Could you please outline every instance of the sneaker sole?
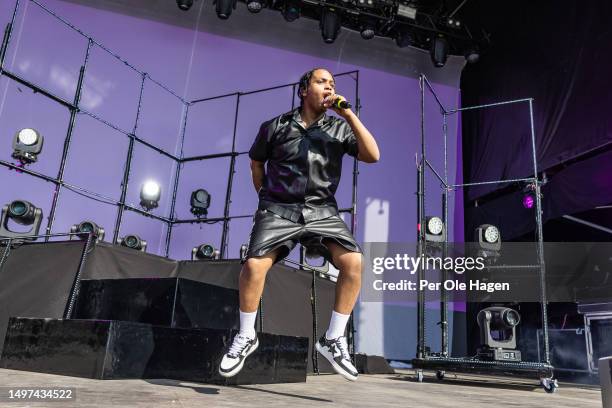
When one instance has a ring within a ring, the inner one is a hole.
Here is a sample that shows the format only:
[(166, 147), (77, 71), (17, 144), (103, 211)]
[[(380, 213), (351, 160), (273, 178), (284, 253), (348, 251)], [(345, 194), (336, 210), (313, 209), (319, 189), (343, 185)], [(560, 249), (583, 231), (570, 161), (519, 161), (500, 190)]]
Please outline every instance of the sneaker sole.
[(359, 376), (354, 376), (347, 372), (334, 361), (333, 356), (320, 346), (320, 344), (317, 340), (315, 347), (318, 352), (324, 357), (325, 357), (332, 366), (336, 372), (342, 376), (346, 379), (350, 381), (356, 381)]
[(239, 365), (235, 367), (232, 371), (228, 372), (222, 372), (220, 366), (218, 371), (220, 375), (226, 378), (232, 377), (239, 373), (242, 369), (247, 358), (255, 351), (256, 351), (259, 345), (259, 342), (256, 343), (247, 354)]

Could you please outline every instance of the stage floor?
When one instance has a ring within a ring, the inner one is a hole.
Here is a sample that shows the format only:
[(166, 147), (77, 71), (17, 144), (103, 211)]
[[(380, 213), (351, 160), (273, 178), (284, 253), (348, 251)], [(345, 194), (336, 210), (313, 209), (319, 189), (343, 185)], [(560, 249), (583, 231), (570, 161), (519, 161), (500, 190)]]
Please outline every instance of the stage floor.
[(556, 394), (547, 394), (533, 382), (506, 379), (502, 386), (499, 381), (489, 378), (450, 374), (449, 379), (442, 382), (436, 380), (434, 373), (426, 373), (424, 383), (414, 382), (411, 370), (392, 375), (361, 375), (356, 383), (349, 382), (337, 375), (309, 376), (306, 383), (240, 386), (228, 387), (168, 380), (96, 380), (0, 369), (0, 387), (76, 387), (76, 401), (72, 403), (66, 402), (21, 403), (0, 401), (0, 407), (148, 407), (266, 407), (338, 406), (349, 407), (416, 407), (456, 408), (491, 407), (577, 408), (601, 407), (601, 395), (599, 387), (574, 385), (562, 383)]

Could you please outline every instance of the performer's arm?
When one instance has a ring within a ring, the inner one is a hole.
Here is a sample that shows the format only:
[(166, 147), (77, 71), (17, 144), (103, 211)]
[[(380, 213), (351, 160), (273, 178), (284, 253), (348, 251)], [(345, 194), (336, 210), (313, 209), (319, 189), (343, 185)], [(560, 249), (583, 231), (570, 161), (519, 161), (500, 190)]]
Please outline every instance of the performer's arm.
[(265, 174), (265, 166), (264, 168), (265, 163), (259, 161), (251, 160), (251, 172), (252, 176), (253, 184), (257, 193), (263, 185)]
[(358, 154), (357, 158), (361, 161), (368, 163), (376, 163), (380, 158), (380, 153), (376, 142), (373, 136), (363, 124), (355, 113), (350, 109), (340, 109), (330, 105), (337, 98), (346, 99), (342, 96), (337, 94), (332, 98), (330, 98), (324, 102), (324, 106), (332, 109), (348, 123), (356, 137), (358, 148)]
[(352, 129), (357, 140), (358, 148), (358, 160), (368, 163), (376, 163), (380, 158), (380, 153), (376, 142), (373, 136), (363, 124), (355, 113), (349, 109), (343, 109), (339, 114), (345, 119)]

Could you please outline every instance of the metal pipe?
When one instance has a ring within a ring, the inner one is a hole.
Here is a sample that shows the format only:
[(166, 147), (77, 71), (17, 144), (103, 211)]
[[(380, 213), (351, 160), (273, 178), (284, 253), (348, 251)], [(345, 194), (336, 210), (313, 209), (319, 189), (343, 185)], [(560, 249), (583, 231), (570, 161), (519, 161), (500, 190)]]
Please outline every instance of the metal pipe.
[(473, 186), (481, 185), (496, 184), (506, 183), (523, 182), (527, 182), (538, 181), (532, 177), (529, 178), (511, 179), (509, 179), (492, 181), (480, 182), (457, 184), (450, 185), (449, 187), (455, 188), (459, 188)]
[(73, 105), (76, 107), (70, 110), (70, 117), (69, 124), (65, 140), (57, 179), (59, 183), (56, 186), (52, 201), (51, 208), (49, 213), (46, 231), (49, 235), (51, 233), (57, 208), (57, 205), (61, 191), (65, 169), (73, 132), (76, 120), (76, 116), (78, 112), (84, 77), (89, 57), (92, 41), (89, 40), (86, 50), (83, 64), (80, 69)]
[(134, 137), (130, 137), (126, 159), (123, 177), (121, 185), (121, 192), (113, 235), (112, 243), (116, 243), (118, 239), (122, 221), (125, 201), (126, 199), (132, 160), (133, 156), (134, 140), (137, 129), (141, 111), (143, 91), (146, 79), (146, 74), (143, 74), (142, 77), (139, 95), (136, 115), (134, 123), (133, 132)]
[(424, 85), (425, 83), (434, 97), (434, 98), (438, 104), (443, 114), (446, 114), (446, 110), (444, 106), (441, 101), (440, 101), (431, 84), (428, 80), (423, 74), (422, 76)]
[(541, 184), (538, 180), (538, 173), (536, 149), (534, 117), (533, 110), (533, 99), (529, 99), (530, 126), (531, 134), (532, 153), (533, 167), (535, 183), (536, 207), (536, 221), (537, 227), (536, 231), (537, 237), (538, 258), (541, 266), (540, 271), (541, 310), (542, 314), (542, 323), (544, 350), (544, 359), (546, 364), (550, 364), (550, 351), (548, 325), (548, 305), (546, 289), (546, 276), (543, 239), (541, 191)]
[[(443, 257), (445, 260), (448, 255), (449, 232), (448, 201), (449, 197), (448, 180), (448, 150), (447, 145), (448, 133), (447, 114), (443, 113), (443, 130), (444, 158), (444, 183), (445, 187), (442, 195), (443, 221), (446, 231), (445, 241), (443, 247)], [(441, 313), (441, 322), (440, 322), (442, 334), (441, 349), (442, 356), (448, 357), (449, 353), (449, 347), (448, 304), (447, 292), (443, 284), (442, 287), (442, 294), (440, 307)], [(442, 282), (445, 282), (447, 277), (447, 272), (445, 268), (442, 268)]]
[[(441, 341), (441, 353), (443, 357), (448, 357), (448, 341), (449, 337), (448, 328), (448, 301), (447, 292), (444, 284), (441, 285), (440, 302), (440, 319)], [(447, 191), (446, 189), (442, 196), (442, 207), (443, 209), (442, 213), (443, 223), (446, 229), (445, 241), (443, 244), (443, 251), (442, 258), (446, 259), (448, 252), (448, 230)], [(442, 282), (445, 282), (447, 278), (447, 271), (445, 268), (441, 268)]]
[(459, 112), (483, 108), (499, 106), (504, 105), (524, 102), (533, 101), (533, 98), (525, 98), (521, 99), (507, 101), (504, 101), (495, 103), (485, 104), (467, 107), (448, 110), (446, 113), (449, 114), (453, 114)]
[(178, 220), (173, 220), (172, 223), (175, 224), (195, 224), (202, 223), (213, 224), (222, 221), (235, 219), (242, 218), (253, 218), (252, 214), (248, 215), (243, 215), (223, 217), (203, 218), (186, 219)]
[[(229, 216), (233, 181), (235, 170), (236, 156), (232, 154), (230, 161), (230, 166), (225, 201), (224, 213), (223, 228), (222, 232), (220, 253), (222, 258), (227, 258), (229, 227)], [(232, 145), (232, 153), (235, 153), (236, 138), (237, 132), (237, 126), (241, 93), (238, 94), (236, 100)]]
[[(357, 158), (354, 158), (353, 163), (352, 195), (351, 218), (351, 234), (355, 237), (357, 225), (357, 202), (358, 186), (359, 164)], [(349, 337), (348, 339), (349, 351), (355, 363), (355, 336), (354, 313), (351, 311), (348, 324), (348, 332)], [(355, 98), (355, 106), (356, 114), (359, 118), (361, 106), (359, 94), (359, 71), (356, 71)]]
[[(183, 164), (182, 160), (176, 163), (176, 168), (175, 177), (171, 202), (171, 207), (169, 217), (170, 220), (174, 220), (175, 216), (176, 201), (178, 190), (181, 171)], [(185, 110), (183, 120), (181, 127), (181, 135), (179, 157), (182, 159), (184, 152), (184, 143), (190, 104), (185, 104), (184, 107)], [(169, 258), (170, 242), (174, 223), (170, 222), (167, 226), (165, 248), (165, 256)]]
[[(425, 227), (425, 178), (424, 176), (426, 159), (425, 138), (425, 84), (425, 76), (421, 74), (419, 78), (419, 82), (421, 93), (421, 159), (417, 169), (417, 210), (418, 226), (417, 237), (418, 241), (417, 248), (417, 256), (421, 257), (424, 253), (425, 237), (424, 229)], [(417, 305), (417, 358), (425, 358), (425, 329), (424, 331), (425, 318), (424, 291), (418, 288), (417, 296), (418, 300)], [(423, 270), (420, 266), (418, 269), (418, 280), (423, 280)]]
[(19, 83), (44, 96), (64, 106), (69, 109), (76, 109), (76, 107), (73, 103), (69, 102), (58, 96), (50, 92), (27, 80), (16, 74), (6, 70), (2, 70), (2, 74), (12, 80)]
[(206, 155), (196, 156), (184, 158), (180, 160), (183, 163), (192, 161), (207, 160), (205, 159), (217, 158), (230, 157), (234, 156), (245, 155), (249, 153), (247, 152), (229, 152), (225, 153), (218, 153)]
[[(72, 29), (82, 36), (88, 39), (90, 43), (94, 44), (121, 62), (126, 66), (135, 71), (141, 75), (146, 74), (129, 63), (129, 62), (113, 52), (102, 44), (98, 42), (93, 38), (69, 22), (40, 3), (36, 0), (29, 0), (44, 11)], [(149, 76), (150, 80), (184, 103), (188, 102), (186, 101), (173, 91), (164, 85), (155, 80)]]
[(430, 163), (427, 159), (425, 163), (425, 164), (434, 174), (438, 180), (442, 183), (445, 189), (448, 188), (447, 182), (443, 179), (435, 169)]
[(4, 60), (7, 52), (11, 37), (14, 24), (19, 7), (20, 2), (21, 1), (17, 0), (14, 7), (10, 22), (6, 25), (3, 39), (2, 46), (0, 49), (0, 74), (3, 73), (4, 64)]
[(69, 294), (69, 298), (64, 311), (63, 318), (66, 319), (71, 319), (73, 311), (80, 289), (81, 275), (82, 275), (83, 267), (89, 252), (89, 248), (93, 241), (95, 246), (95, 240), (93, 240), (93, 233), (89, 233), (84, 246), (79, 263), (75, 277)]
[[(242, 92), (235, 92), (221, 95), (193, 100), (190, 102), (191, 104), (218, 99), (226, 97), (234, 96), (239, 94), (245, 96), (263, 92), (265, 92), (295, 85), (299, 84), (295, 82), (293, 83), (285, 84), (256, 90), (252, 91)], [(358, 70), (352, 70), (354, 71), (349, 71), (333, 75), (335, 78), (339, 77), (352, 74), (358, 72)]]

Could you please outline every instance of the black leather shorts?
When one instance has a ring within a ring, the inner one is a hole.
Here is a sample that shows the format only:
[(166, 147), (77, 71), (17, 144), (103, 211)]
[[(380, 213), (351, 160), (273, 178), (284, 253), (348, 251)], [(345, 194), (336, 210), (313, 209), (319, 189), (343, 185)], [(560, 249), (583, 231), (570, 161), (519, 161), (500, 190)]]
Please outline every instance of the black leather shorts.
[(362, 253), (362, 251), (344, 222), (338, 215), (306, 223), (288, 220), (266, 209), (259, 209), (255, 214), (247, 252), (246, 258), (262, 256), (280, 247), (276, 262), (280, 261), (288, 255), (298, 242), (304, 246), (309, 256), (322, 256), (333, 265), (331, 254), (328, 249), (322, 242), (326, 239), (330, 239), (352, 252)]

